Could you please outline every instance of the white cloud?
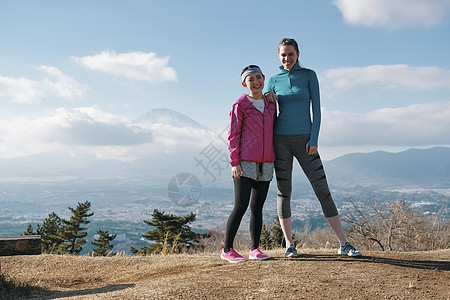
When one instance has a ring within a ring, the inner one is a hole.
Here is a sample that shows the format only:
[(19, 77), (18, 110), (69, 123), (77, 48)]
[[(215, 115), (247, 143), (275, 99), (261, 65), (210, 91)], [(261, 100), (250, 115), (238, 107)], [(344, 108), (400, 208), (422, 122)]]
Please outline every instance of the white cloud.
[(152, 124), (139, 124), (138, 126), (154, 133), (155, 143), (170, 147), (171, 146), (187, 144), (191, 144), (198, 148), (200, 147), (204, 147), (213, 140), (217, 138), (217, 133), (212, 131), (198, 128), (186, 127), (177, 127), (169, 124), (156, 123)]
[(106, 113), (95, 107), (82, 107), (73, 109), (61, 108), (48, 112), (46, 116), (33, 119), (28, 119), (23, 117), (0, 120), (0, 158), (10, 158), (36, 154), (52, 150), (61, 149), (76, 153), (91, 153), (100, 158), (108, 158), (128, 161), (153, 153), (159, 153), (170, 150), (181, 154), (185, 151), (197, 149), (204, 147), (218, 136), (213, 131), (195, 128), (177, 127), (169, 124), (151, 123), (134, 123), (122, 116)]
[(447, 129), (450, 128), (450, 102), (432, 102), (428, 103), (398, 108), (386, 108), (377, 110), (364, 114), (358, 114), (335, 111), (324, 111), (323, 124), (320, 134), (320, 144), (330, 146), (370, 145), (371, 146), (400, 146), (405, 147), (441, 145), (450, 145), (450, 136)]
[(54, 67), (50, 66), (42, 66), (38, 68), (38, 69), (44, 72), (54, 80), (47, 78), (42, 82), (43, 87), (53, 94), (62, 98), (69, 99), (82, 98), (88, 90), (88, 87), (77, 82), (71, 77), (64, 74), (58, 69)]
[(354, 25), (360, 25), (370, 27), (380, 27), (390, 29), (396, 29), (408, 27), (429, 27), (440, 23), (450, 12), (450, 1), (448, 0), (354, 0), (337, 0), (332, 3), (338, 7), (342, 14), (345, 22)]
[(121, 117), (105, 113), (96, 108), (88, 107), (84, 108), (67, 109), (63, 108), (57, 110), (53, 116), (42, 120), (48, 127), (47, 131), (44, 136), (44, 141), (52, 142), (70, 146), (74, 145), (87, 146), (102, 146), (106, 145), (115, 146), (130, 146), (150, 142), (152, 141), (152, 136), (149, 132), (144, 132), (138, 128), (133, 126), (125, 119)]
[(31, 80), (24, 78), (12, 78), (0, 76), (0, 99), (3, 98), (7, 99), (13, 102), (22, 103), (39, 103), (44, 96), (44, 93), (41, 91), (39, 82)]
[(74, 57), (73, 59), (89, 69), (103, 72), (117, 76), (121, 76), (129, 79), (149, 82), (152, 83), (160, 83), (168, 81), (177, 81), (177, 75), (174, 69), (168, 66), (169, 57), (158, 58), (156, 54), (151, 52), (147, 53), (143, 52), (132, 52), (117, 54), (113, 51), (104, 51), (99, 54), (91, 56), (80, 57)]
[(362, 85), (377, 84), (383, 86), (387, 89), (422, 90), (431, 90), (441, 88), (450, 89), (450, 71), (436, 67), (413, 67), (401, 64), (399, 65), (376, 65), (364, 67), (349, 67), (333, 69), (329, 69), (321, 74), (320, 78), (325, 91), (328, 93), (341, 92)]
[(41, 80), (32, 80), (24, 78), (15, 78), (0, 76), (0, 99), (3, 98), (13, 102), (33, 104), (39, 103), (45, 98), (54, 96), (65, 99), (71, 99), (82, 98), (88, 90), (87, 86), (79, 83), (71, 77), (64, 74), (56, 68), (51, 66), (42, 66), (37, 69), (42, 71), (49, 76)]
[(28, 119), (23, 117), (0, 120), (0, 157), (6, 158), (23, 156), (35, 154), (51, 150), (64, 148), (73, 149), (77, 147), (92, 146), (108, 146), (125, 147), (152, 141), (151, 134), (142, 132), (139, 128), (135, 128), (124, 118), (105, 113), (96, 108), (89, 107), (85, 108), (66, 109), (62, 108), (50, 112), (45, 116), (33, 119)]

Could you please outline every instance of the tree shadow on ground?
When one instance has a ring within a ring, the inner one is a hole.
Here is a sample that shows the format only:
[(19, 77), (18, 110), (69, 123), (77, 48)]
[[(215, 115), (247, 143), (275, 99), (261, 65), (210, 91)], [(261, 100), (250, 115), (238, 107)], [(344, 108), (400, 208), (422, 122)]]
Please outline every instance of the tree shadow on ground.
[[(337, 261), (348, 262), (362, 262), (382, 264), (386, 264), (403, 267), (428, 270), (446, 271), (450, 271), (450, 261), (439, 261), (417, 260), (412, 260), (400, 259), (381, 257), (369, 256), (353, 257), (349, 257), (333, 255), (322, 255), (306, 254), (302, 254), (297, 258), (290, 258), (290, 260), (295, 260), (300, 262), (305, 261), (332, 261), (339, 262)], [(273, 258), (276, 260), (284, 260), (287, 258)]]
[(135, 284), (116, 284), (112, 285), (108, 285), (103, 287), (97, 288), (79, 290), (65, 291), (55, 291), (47, 290), (43, 291), (40, 289), (43, 294), (39, 293), (38, 297), (43, 300), (47, 300), (63, 298), (67, 297), (92, 295), (118, 291), (130, 288), (134, 288)]

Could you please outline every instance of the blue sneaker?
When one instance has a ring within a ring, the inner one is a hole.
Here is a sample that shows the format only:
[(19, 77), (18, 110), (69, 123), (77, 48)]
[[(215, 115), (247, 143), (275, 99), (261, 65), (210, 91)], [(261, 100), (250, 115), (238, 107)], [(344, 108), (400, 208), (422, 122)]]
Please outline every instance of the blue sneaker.
[(340, 255), (354, 257), (361, 256), (362, 254), (358, 251), (348, 242), (343, 246), (341, 246), (338, 250), (338, 254)]
[(286, 249), (285, 254), (285, 258), (294, 258), (298, 257), (298, 254), (296, 249), (294, 245), (291, 245)]

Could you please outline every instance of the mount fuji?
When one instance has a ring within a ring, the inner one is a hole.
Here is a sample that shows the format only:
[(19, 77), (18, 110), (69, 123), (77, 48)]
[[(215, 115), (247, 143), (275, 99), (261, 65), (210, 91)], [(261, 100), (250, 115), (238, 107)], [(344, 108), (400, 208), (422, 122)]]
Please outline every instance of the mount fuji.
[(146, 123), (161, 124), (165, 124), (180, 128), (194, 128), (206, 130), (210, 130), (205, 126), (199, 123), (193, 119), (179, 112), (170, 109), (164, 108), (158, 108), (150, 111), (138, 118), (132, 123)]

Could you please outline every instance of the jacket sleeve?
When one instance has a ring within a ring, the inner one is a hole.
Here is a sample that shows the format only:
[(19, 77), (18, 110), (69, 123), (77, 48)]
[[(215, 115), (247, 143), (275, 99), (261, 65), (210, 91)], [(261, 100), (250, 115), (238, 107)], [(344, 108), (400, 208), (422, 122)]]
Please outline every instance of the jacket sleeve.
[(230, 162), (231, 166), (235, 166), (240, 165), (240, 144), (242, 125), (243, 117), (243, 113), (238, 103), (235, 103), (232, 107), (230, 114), (230, 119), (231, 119), (228, 139), (229, 141), (229, 148), (231, 161)]
[(319, 84), (317, 76), (315, 72), (311, 70), (310, 72), (309, 89), (311, 99), (310, 99), (312, 107), (312, 123), (310, 137), (309, 146), (318, 146), (318, 139), (320, 127), (321, 119), (320, 95), (319, 88)]
[(275, 83), (274, 77), (270, 77), (272, 78), (269, 78), (268, 85), (267, 83), (266, 92), (264, 93), (273, 92), (275, 93), (274, 84), (275, 86), (274, 82)]

